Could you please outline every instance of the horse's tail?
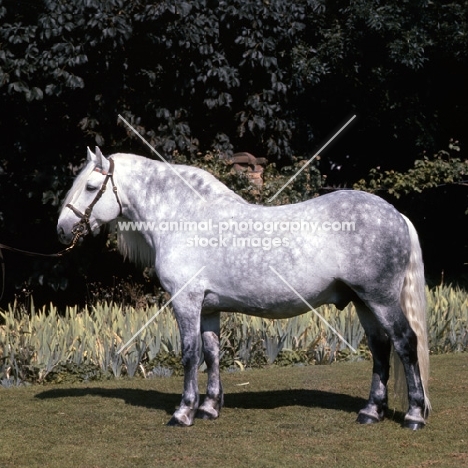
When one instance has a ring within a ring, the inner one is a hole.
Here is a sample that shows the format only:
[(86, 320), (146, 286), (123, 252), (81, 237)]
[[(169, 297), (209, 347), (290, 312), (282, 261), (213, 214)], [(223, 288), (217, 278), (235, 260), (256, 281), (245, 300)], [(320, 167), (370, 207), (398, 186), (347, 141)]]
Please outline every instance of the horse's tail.
[[(413, 225), (409, 219), (402, 215), (407, 223), (409, 231), (411, 246), (410, 260), (407, 271), (405, 276), (400, 298), (401, 306), (405, 315), (408, 320), (411, 327), (417, 337), (417, 352), (419, 368), (423, 387), (425, 403), (425, 417), (429, 414), (431, 407), (428, 394), (429, 364), (429, 353), (426, 314), (425, 282), (424, 275), (424, 269), (421, 250), (417, 233)], [(407, 401), (407, 388), (404, 370), (401, 362), (396, 353), (394, 355), (395, 393), (403, 398), (403, 401)]]

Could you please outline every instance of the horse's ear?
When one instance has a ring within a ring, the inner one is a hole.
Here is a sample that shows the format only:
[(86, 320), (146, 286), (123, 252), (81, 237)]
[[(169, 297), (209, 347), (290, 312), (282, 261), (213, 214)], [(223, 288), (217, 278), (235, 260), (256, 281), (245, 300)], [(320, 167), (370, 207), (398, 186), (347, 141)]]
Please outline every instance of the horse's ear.
[(100, 149), (96, 145), (95, 152), (95, 153), (92, 152), (88, 146), (87, 151), (87, 157), (88, 161), (93, 162), (95, 166), (96, 167), (102, 169), (105, 173), (109, 168), (109, 161), (105, 158)]
[(100, 160), (104, 159), (104, 157), (99, 147), (97, 145), (95, 148), (95, 154)]
[(89, 147), (87, 147), (87, 159), (88, 161), (97, 163), (97, 158), (95, 154), (91, 151)]
[(106, 173), (109, 169), (110, 164), (108, 160), (102, 153), (99, 147), (97, 145), (95, 148), (95, 153), (97, 160), (97, 166), (101, 168)]

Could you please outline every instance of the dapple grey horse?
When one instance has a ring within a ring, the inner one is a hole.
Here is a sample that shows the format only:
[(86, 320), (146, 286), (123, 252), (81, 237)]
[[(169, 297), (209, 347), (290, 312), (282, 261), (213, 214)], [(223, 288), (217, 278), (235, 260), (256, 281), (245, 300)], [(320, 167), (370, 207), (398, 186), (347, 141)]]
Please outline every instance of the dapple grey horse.
[[(269, 318), (286, 318), (305, 313), (312, 307), (330, 303), (342, 308), (352, 301), (365, 330), (373, 357), (373, 371), (369, 400), (358, 416), (357, 421), (364, 424), (382, 421), (387, 407), (387, 385), (392, 345), (400, 360), (406, 383), (405, 390), (408, 406), (403, 425), (412, 429), (423, 428), (430, 408), (427, 388), (429, 359), (426, 324), (423, 262), (417, 234), (411, 222), (380, 197), (357, 191), (338, 191), (297, 204), (278, 206), (265, 206), (249, 204), (206, 171), (183, 165), (172, 165), (131, 154), (115, 154), (106, 159), (98, 148), (94, 153), (88, 149), (88, 163), (77, 177), (64, 201), (58, 223), (58, 236), (67, 245), (80, 234), (98, 233), (104, 224), (118, 222), (118, 246), (123, 255), (141, 265), (153, 266), (162, 286), (173, 298), (172, 304), (181, 335), (183, 364), (185, 373), (182, 401), (170, 420), (169, 425), (190, 426), (196, 417), (216, 419), (224, 402), (219, 370), (220, 311), (237, 312)], [(200, 405), (197, 377), (200, 351), (200, 334), (208, 376), (206, 397)], [(113, 190), (105, 190), (110, 180)]]

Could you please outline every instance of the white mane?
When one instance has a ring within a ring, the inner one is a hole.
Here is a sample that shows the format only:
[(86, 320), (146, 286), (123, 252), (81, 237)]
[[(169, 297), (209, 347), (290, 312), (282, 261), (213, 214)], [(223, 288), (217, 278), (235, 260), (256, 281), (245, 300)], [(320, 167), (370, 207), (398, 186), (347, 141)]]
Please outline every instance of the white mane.
[[(153, 250), (141, 234), (137, 231), (129, 230), (130, 231), (122, 230), (117, 230), (117, 248), (124, 258), (142, 268), (154, 266), (155, 257), (155, 253)], [(111, 224), (123, 220), (119, 218)]]

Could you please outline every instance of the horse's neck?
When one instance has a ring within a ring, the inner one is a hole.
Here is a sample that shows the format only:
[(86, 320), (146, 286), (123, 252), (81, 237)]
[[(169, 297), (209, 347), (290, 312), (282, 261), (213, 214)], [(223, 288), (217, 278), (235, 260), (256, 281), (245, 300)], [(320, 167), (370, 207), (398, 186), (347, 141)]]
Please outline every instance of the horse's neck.
[(200, 197), (169, 168), (164, 164), (131, 155), (114, 155), (116, 163), (116, 184), (122, 200), (124, 217), (128, 220), (135, 223), (142, 222), (147, 224), (118, 230), (118, 248), (125, 257), (143, 267), (154, 265), (155, 253), (158, 249), (162, 237), (157, 227), (158, 223), (162, 221), (187, 220), (207, 216), (214, 203), (229, 203), (246, 205), (244, 200), (214, 178), (203, 172), (188, 168), (181, 169), (181, 175), (187, 183), (193, 184), (192, 187), (200, 193)]
[[(161, 201), (161, 193), (157, 190), (158, 186), (157, 175), (157, 166), (152, 161), (148, 161), (128, 157), (122, 164), (119, 175), (118, 190), (124, 192), (124, 216), (132, 221), (147, 221), (152, 206), (156, 207), (160, 205)], [(152, 210), (153, 218), (156, 214), (156, 210)]]
[(164, 163), (136, 156), (124, 155), (127, 157), (117, 159), (116, 164), (120, 164), (119, 159), (122, 159), (122, 167), (124, 174), (120, 177), (119, 184), (125, 194), (124, 199), (124, 216), (133, 221), (167, 221), (191, 216), (197, 210), (203, 211), (213, 203), (227, 198), (230, 203), (247, 203), (215, 178), (197, 169), (184, 166), (174, 166), (175, 171), (179, 171), (180, 177), (169, 167)]

